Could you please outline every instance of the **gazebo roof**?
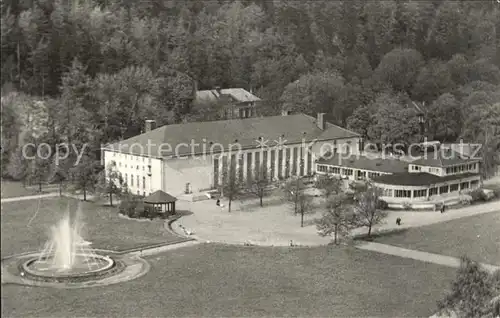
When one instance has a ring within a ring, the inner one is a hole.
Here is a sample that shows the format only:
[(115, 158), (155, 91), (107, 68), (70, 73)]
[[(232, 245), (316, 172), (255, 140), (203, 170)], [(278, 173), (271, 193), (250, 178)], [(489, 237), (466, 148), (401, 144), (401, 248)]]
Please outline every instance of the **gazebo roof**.
[(145, 198), (143, 199), (144, 203), (159, 204), (168, 203), (172, 203), (174, 202), (178, 199), (161, 190), (158, 190), (153, 193)]

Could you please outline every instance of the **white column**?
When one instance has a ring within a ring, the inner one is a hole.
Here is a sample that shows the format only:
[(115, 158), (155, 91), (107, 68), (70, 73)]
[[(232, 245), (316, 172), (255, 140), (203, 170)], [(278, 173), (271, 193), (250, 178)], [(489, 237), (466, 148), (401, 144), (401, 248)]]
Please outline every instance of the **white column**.
[(308, 160), (308, 151), (307, 147), (304, 147), (303, 151), (304, 161), (304, 175), (307, 175), (309, 163)]
[(274, 164), (273, 162), (274, 166), (274, 178), (277, 179), (278, 177), (278, 166), (279, 168), (278, 162), (279, 154), (279, 150), (277, 147), (275, 150)]
[(219, 156), (218, 162), (219, 166), (219, 171), (218, 180), (219, 178), (218, 184), (221, 185), (223, 180), (223, 176), (225, 172), (223, 170), (223, 158), (222, 154), (217, 155)]
[(267, 173), (266, 171), (267, 177), (267, 179), (270, 179), (271, 173), (271, 167), (273, 163), (271, 161), (271, 149), (268, 149), (267, 152), (267, 158), (266, 167)]
[(243, 159), (243, 175), (244, 179), (246, 179), (248, 178), (247, 173), (248, 167), (247, 169), (248, 165), (248, 157), (246, 152), (244, 152), (242, 153)]

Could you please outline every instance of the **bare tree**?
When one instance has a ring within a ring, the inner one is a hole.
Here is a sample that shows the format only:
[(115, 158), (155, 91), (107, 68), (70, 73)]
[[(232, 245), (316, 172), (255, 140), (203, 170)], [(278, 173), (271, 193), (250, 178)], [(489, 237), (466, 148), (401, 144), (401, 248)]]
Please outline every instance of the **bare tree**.
[(236, 165), (236, 161), (230, 161), (229, 167), (223, 171), (223, 178), (221, 186), (221, 195), (228, 199), (228, 212), (231, 212), (232, 201), (238, 198), (242, 194), (242, 190), (244, 187), (244, 181), (239, 178), (239, 169)]
[(334, 238), (334, 242), (337, 246), (339, 239), (348, 235), (350, 230), (356, 226), (353, 223), (354, 215), (353, 206), (350, 199), (347, 195), (342, 193), (328, 198), (322, 218), (318, 220), (316, 224), (320, 236), (329, 236), (333, 234)]
[(254, 176), (248, 180), (247, 185), (247, 191), (255, 195), (259, 198), (260, 202), (260, 206), (263, 207), (263, 197), (267, 195), (271, 182), (266, 173), (268, 171), (264, 170), (267, 169), (263, 164), (255, 168)]
[(120, 174), (116, 169), (116, 162), (111, 162), (101, 173), (98, 178), (98, 182), (96, 186), (96, 189), (99, 194), (104, 196), (108, 195), (110, 202), (110, 206), (113, 206), (113, 194), (118, 196), (124, 193), (128, 192), (128, 187), (125, 181)]
[(298, 207), (299, 199), (300, 195), (304, 193), (305, 187), (303, 180), (298, 177), (294, 178), (296, 179), (291, 179), (286, 182), (283, 187), (283, 196), (285, 200), (286, 201), (287, 201), (292, 205), (294, 210), (294, 214), (298, 214)]
[(367, 184), (366, 188), (354, 194), (355, 217), (354, 221), (357, 226), (363, 226), (368, 227), (368, 237), (370, 237), (372, 229), (374, 225), (380, 224), (387, 214), (384, 210), (380, 209), (381, 205), (380, 201), (381, 191), (380, 189), (370, 184)]
[(299, 194), (297, 203), (298, 213), (300, 213), (301, 217), (301, 227), (305, 226), (304, 225), (304, 215), (312, 212), (314, 207), (313, 202), (313, 198), (312, 196), (302, 192), (302, 193)]

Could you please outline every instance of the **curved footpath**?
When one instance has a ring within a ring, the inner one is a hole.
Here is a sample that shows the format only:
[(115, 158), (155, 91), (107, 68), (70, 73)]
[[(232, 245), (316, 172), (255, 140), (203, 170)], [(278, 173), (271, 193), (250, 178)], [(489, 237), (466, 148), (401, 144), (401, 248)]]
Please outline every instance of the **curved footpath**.
[[(279, 207), (260, 208), (253, 211), (245, 211), (237, 208), (228, 213), (227, 208), (219, 208), (211, 201), (191, 202), (179, 201), (178, 205), (184, 210), (192, 211), (192, 214), (183, 216), (171, 224), (172, 230), (181, 236), (187, 236), (181, 226), (193, 233), (190, 237), (203, 242), (216, 242), (228, 244), (243, 244), (247, 243), (255, 245), (272, 246), (290, 246), (291, 240), (295, 245), (308, 246), (316, 246), (330, 243), (331, 237), (320, 237), (314, 224), (300, 228), (300, 216), (294, 216), (289, 213), (287, 208)], [(373, 233), (423, 226), (480, 214), (496, 212), (500, 211), (500, 203), (496, 201), (477, 205), (473, 205), (451, 210), (444, 213), (435, 212), (389, 211), (388, 215), (383, 224), (373, 227)], [(362, 235), (366, 233), (366, 227), (352, 230), (351, 235)], [(399, 216), (402, 220), (401, 226), (396, 226), (396, 220)], [(310, 223), (313, 217), (309, 216), (306, 223)]]

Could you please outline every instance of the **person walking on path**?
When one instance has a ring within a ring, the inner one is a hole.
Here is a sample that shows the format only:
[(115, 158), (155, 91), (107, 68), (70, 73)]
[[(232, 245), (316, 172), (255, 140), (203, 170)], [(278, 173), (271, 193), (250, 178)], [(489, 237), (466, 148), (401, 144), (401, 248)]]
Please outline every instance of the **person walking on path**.
[(401, 219), (399, 216), (396, 220), (396, 223), (399, 227), (401, 224)]

